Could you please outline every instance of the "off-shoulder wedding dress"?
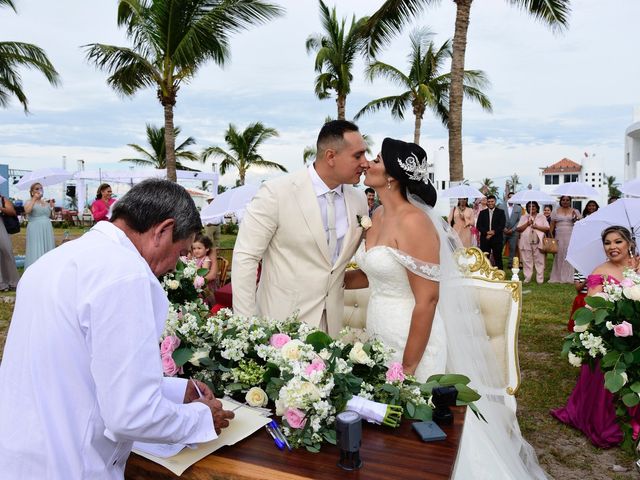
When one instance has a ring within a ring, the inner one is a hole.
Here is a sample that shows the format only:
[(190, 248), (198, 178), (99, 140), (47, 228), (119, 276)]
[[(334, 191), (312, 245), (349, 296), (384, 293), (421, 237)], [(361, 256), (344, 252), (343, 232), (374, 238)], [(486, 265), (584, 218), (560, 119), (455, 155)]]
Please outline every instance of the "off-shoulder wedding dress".
[(427, 348), (416, 371), (417, 380), (424, 381), (432, 374), (448, 372), (466, 374), (471, 380), (471, 385), (484, 396), (476, 404), (487, 422), (478, 419), (468, 410), (453, 477), (458, 480), (479, 479), (504, 480), (535, 478), (546, 478), (530, 445), (522, 438), (514, 412), (506, 406), (503, 397), (489, 386), (499, 384), (500, 370), (489, 344), (479, 311), (473, 300), (455, 282), (462, 277), (453, 258), (453, 251), (460, 246), (459, 241), (444, 222), (435, 215), (429, 207), (421, 206), (437, 228), (440, 241), (440, 265), (426, 264), (389, 246), (373, 246), (367, 249), (364, 239), (355, 254), (355, 261), (368, 277), (370, 293), (367, 315), (367, 332), (377, 337), (396, 350), (394, 361), (401, 361), (409, 330), (415, 300), (408, 279), (407, 270), (430, 280), (440, 282), (440, 297)]

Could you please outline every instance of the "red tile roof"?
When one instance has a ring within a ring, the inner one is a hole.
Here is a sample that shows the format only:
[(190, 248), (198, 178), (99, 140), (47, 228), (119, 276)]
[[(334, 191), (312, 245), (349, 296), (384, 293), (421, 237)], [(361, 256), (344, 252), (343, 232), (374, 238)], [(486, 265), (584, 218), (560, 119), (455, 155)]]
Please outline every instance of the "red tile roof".
[(563, 159), (545, 168), (543, 171), (544, 174), (555, 173), (579, 173), (582, 169), (581, 165), (567, 158), (563, 158)]

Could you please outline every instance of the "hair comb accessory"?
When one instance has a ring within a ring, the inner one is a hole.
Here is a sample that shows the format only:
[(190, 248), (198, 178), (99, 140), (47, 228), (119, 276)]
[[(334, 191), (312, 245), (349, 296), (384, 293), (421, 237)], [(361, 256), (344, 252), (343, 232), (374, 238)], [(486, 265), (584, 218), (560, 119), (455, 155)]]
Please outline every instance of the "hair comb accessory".
[(421, 181), (425, 183), (429, 182), (427, 167), (427, 162), (426, 155), (423, 159), (419, 159), (415, 153), (411, 153), (404, 161), (400, 158), (397, 159), (400, 166), (408, 175), (410, 180)]

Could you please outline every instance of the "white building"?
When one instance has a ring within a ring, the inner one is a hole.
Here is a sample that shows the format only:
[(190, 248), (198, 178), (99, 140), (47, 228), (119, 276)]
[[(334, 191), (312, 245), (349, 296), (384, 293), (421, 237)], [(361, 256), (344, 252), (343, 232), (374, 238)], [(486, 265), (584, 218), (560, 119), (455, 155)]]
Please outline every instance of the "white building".
[[(581, 164), (567, 158), (565, 158), (547, 167), (541, 167), (539, 189), (545, 193), (552, 194), (560, 185), (573, 182), (583, 182), (588, 184), (595, 188), (599, 192), (599, 196), (594, 198), (600, 206), (606, 205), (608, 198), (608, 190), (605, 171), (602, 166), (602, 161), (593, 154), (589, 155), (585, 153), (585, 158)], [(574, 207), (581, 210), (586, 203), (586, 199), (573, 199)]]
[(624, 170), (624, 181), (632, 180), (640, 176), (640, 107), (636, 107), (634, 110), (634, 122), (626, 129), (625, 136)]

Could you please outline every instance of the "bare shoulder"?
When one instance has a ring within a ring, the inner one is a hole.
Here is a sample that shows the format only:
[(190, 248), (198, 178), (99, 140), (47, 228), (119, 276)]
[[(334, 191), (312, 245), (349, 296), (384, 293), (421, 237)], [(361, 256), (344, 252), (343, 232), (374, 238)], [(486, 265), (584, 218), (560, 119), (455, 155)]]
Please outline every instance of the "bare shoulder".
[(611, 275), (615, 273), (616, 272), (613, 272), (611, 268), (611, 264), (608, 262), (604, 262), (594, 269), (591, 273), (591, 275)]
[(421, 260), (432, 263), (439, 263), (439, 238), (435, 227), (428, 215), (419, 209), (413, 206), (405, 211), (399, 218), (399, 230), (397, 236), (399, 249)]

